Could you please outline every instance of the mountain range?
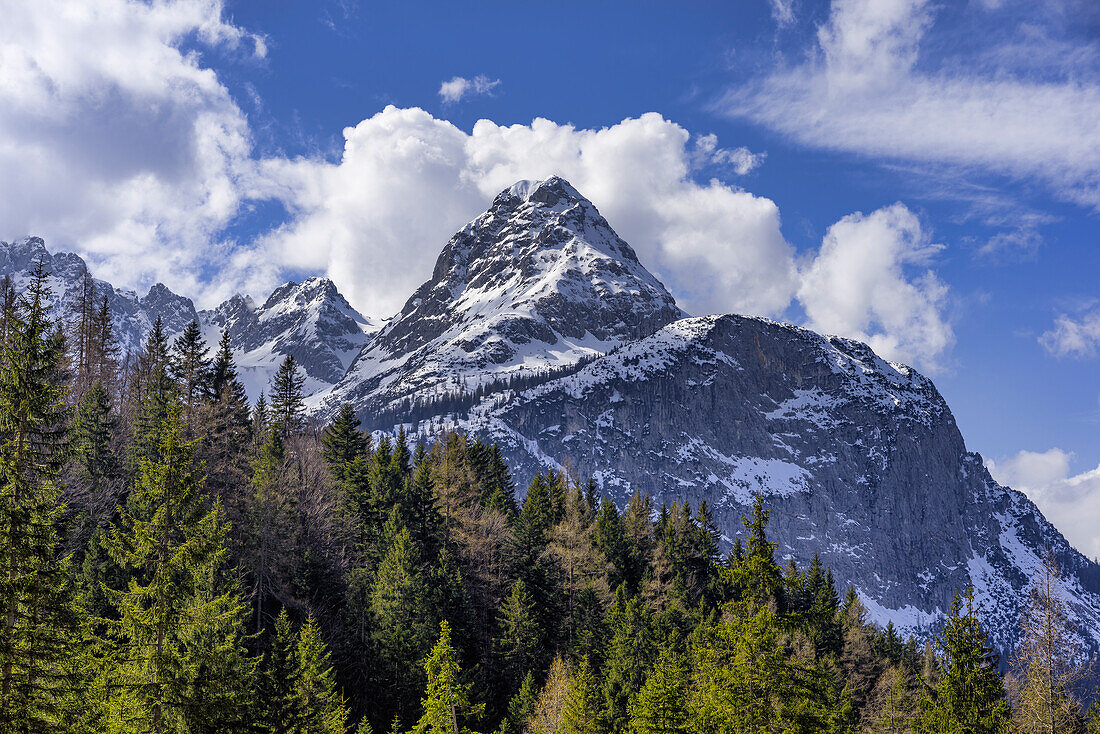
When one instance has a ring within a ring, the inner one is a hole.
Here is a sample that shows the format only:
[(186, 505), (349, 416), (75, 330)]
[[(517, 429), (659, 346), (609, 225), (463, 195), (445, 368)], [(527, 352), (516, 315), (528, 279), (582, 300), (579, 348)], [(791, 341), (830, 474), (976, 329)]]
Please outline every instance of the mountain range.
[[(315, 278), (278, 287), (261, 306), (241, 294), (206, 312), (158, 283), (144, 297), (96, 280), (97, 293), (107, 296), (123, 350), (133, 352), (158, 315), (171, 334), (197, 319), (211, 344), (228, 330), (251, 397), (257, 397), (284, 356), (292, 354), (306, 372), (310, 411), (321, 422), (349, 402), (371, 429), (393, 431), (399, 423), (425, 441), (453, 429), (499, 444), (521, 488), (542, 470), (564, 470), (594, 480), (605, 495), (621, 506), (636, 492), (649, 493), (656, 504), (707, 501), (727, 549), (742, 531), (740, 520), (756, 494), (765, 497), (778, 556), (806, 564), (816, 554), (858, 592), (872, 619), (923, 638), (934, 630), (954, 596), (971, 584), (997, 647), (1012, 648), (1028, 584), (1049, 549), (1059, 560), (1073, 627), (1088, 650), (1100, 652), (1100, 567), (1076, 551), (1023, 494), (994, 482), (979, 455), (968, 450), (949, 408), (931, 381), (910, 367), (884, 360), (862, 343), (760, 318), (732, 315), (687, 316), (592, 204), (566, 181), (558, 178), (515, 183), (445, 244), (431, 276), (391, 319), (367, 318), (352, 308), (329, 279)], [(86, 264), (75, 254), (50, 254), (41, 238), (0, 244), (0, 272), (22, 283), (38, 260), (45, 264), (62, 313), (79, 298)]]

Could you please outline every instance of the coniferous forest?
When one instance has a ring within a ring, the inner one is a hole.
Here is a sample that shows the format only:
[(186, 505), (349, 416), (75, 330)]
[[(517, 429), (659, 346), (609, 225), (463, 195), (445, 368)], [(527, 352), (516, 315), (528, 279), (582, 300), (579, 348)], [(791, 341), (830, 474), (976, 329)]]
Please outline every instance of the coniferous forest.
[(623, 733), (908, 732), (962, 734), (1100, 732), (1100, 707), (1087, 708), (1089, 677), (1058, 590), (1058, 567), (1050, 559), (1035, 580), (1018, 650), (1002, 662), (988, 645), (971, 592), (963, 588), (934, 639), (920, 643), (871, 624), (858, 598), (816, 560), (804, 567), (780, 560), (768, 538), (768, 506), (758, 497), (738, 541), (724, 554), (707, 506), (658, 506), (637, 495), (621, 511), (587, 479), (547, 473), (517, 493), (498, 449), (450, 433), (425, 446), (403, 435), (373, 440), (348, 406), (327, 426), (312, 425), (305, 416), (302, 373), (288, 357), (265, 394), (251, 405), (237, 374), (229, 338), (208, 346), (195, 323), (171, 341), (158, 320), (138, 355), (121, 355), (112, 334), (111, 313), (91, 289), (65, 313), (51, 312), (47, 275), (41, 268), (21, 292), (4, 282), (0, 305), (0, 732), (380, 732)]

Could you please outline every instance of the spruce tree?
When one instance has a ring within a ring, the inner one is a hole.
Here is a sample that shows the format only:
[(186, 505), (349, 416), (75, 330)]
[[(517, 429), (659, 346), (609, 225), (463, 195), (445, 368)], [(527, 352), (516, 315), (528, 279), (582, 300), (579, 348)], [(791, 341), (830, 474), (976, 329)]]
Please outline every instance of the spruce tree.
[(456, 652), (451, 641), (451, 630), (448, 621), (443, 621), (440, 625), (439, 638), (423, 665), (427, 680), (424, 696), (421, 702), (423, 712), (413, 730), (413, 734), (446, 734), (465, 733), (470, 731), (465, 725), (468, 720), (479, 717), (485, 706), (471, 704), (469, 694), (470, 686), (462, 681)]
[(133, 422), (132, 467), (134, 475), (139, 473), (142, 460), (159, 460), (158, 451), (162, 443), (162, 431), (167, 422), (170, 407), (178, 397), (178, 387), (169, 374), (168, 339), (163, 329), (162, 319), (158, 316), (146, 340), (139, 358), (133, 382), (134, 416)]
[(539, 624), (534, 600), (521, 578), (514, 583), (511, 592), (502, 606), (499, 623), (501, 632), (497, 644), (501, 672), (510, 690), (530, 671), (537, 671), (541, 669), (544, 646), (542, 629)]
[(207, 468), (207, 485), (213, 495), (223, 503), (228, 517), (235, 531), (245, 524), (245, 499), (237, 495), (240, 488), (246, 484), (249, 472), (248, 451), (251, 434), (251, 422), (250, 407), (245, 389), (239, 378), (227, 330), (222, 336), (210, 372), (210, 384), (212, 400), (203, 423), (204, 439), (200, 445), (200, 454)]
[(630, 707), (630, 731), (634, 734), (688, 734), (691, 730), (686, 700), (688, 679), (684, 664), (670, 646), (663, 649), (645, 683), (632, 700)]
[(354, 479), (356, 462), (361, 462), (367, 449), (368, 441), (360, 429), (361, 423), (350, 404), (345, 403), (331, 424), (326, 427), (322, 435), (322, 455), (337, 482), (346, 483)]
[(68, 564), (57, 556), (58, 526), (61, 517), (60, 492), (54, 482), (65, 460), (65, 425), (67, 418), (60, 372), (65, 349), (61, 331), (53, 329), (47, 309), (50, 296), (45, 269), (39, 262), (25, 293), (4, 312), (6, 337), (0, 357), (0, 583), (0, 730), (16, 732), (51, 731), (61, 714), (59, 704), (67, 698), (66, 659), (77, 651), (66, 648), (74, 640), (75, 620), (68, 580)]
[(255, 706), (257, 728), (269, 734), (280, 734), (291, 730), (294, 725), (303, 718), (299, 706), (300, 700), (295, 693), (298, 639), (293, 631), (289, 617), (284, 607), (280, 611), (275, 620), (269, 645), (258, 666)]
[(197, 322), (192, 320), (175, 341), (171, 363), (171, 372), (180, 384), (179, 391), (183, 408), (183, 423), (192, 431), (196, 431), (198, 426), (198, 412), (201, 406), (212, 398), (209, 351)]
[(997, 671), (997, 660), (980, 625), (974, 606), (973, 588), (969, 588), (964, 596), (954, 598), (944, 628), (936, 639), (939, 664), (936, 686), (922, 698), (919, 729), (922, 733), (937, 734), (941, 732), (975, 734), (1002, 734), (1008, 731), (1010, 714), (1003, 683)]
[(112, 697), (112, 719), (130, 721), (141, 730), (153, 732), (232, 731), (244, 727), (244, 707), (250, 696), (254, 662), (246, 656), (242, 642), (244, 610), (237, 588), (224, 576), (226, 527), (219, 504), (209, 508), (202, 485), (201, 468), (194, 465), (194, 443), (182, 439), (181, 407), (178, 400), (169, 406), (155, 460), (142, 459), (141, 475), (118, 527), (110, 533), (108, 544), (112, 557), (132, 574), (128, 586), (107, 591), (116, 616), (108, 622), (109, 641), (116, 650), (115, 664), (104, 671)]
[(272, 380), (270, 396), (270, 405), (271, 419), (281, 434), (285, 438), (301, 429), (305, 423), (303, 415), (305, 408), (303, 397), (304, 378), (293, 355), (287, 355)]
[(345, 734), (348, 712), (343, 698), (337, 690), (329, 656), (312, 615), (307, 618), (300, 631), (295, 654), (295, 667), (291, 694), (299, 718), (289, 730), (294, 734)]

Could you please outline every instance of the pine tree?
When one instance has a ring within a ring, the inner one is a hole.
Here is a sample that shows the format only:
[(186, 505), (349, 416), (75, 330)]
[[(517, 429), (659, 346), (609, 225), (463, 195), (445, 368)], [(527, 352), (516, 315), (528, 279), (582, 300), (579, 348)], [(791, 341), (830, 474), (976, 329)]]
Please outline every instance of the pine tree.
[(632, 700), (630, 707), (630, 731), (634, 734), (687, 734), (691, 731), (686, 701), (688, 679), (684, 664), (670, 647), (661, 652), (645, 683)]
[(1084, 723), (1081, 706), (1073, 689), (1085, 678), (1086, 672), (1078, 661), (1085, 655), (1069, 625), (1066, 603), (1061, 596), (1061, 574), (1054, 554), (1048, 550), (1044, 557), (1043, 565), (1036, 578), (1032, 579), (1029, 603), (1021, 621), (1022, 639), (1011, 664), (1012, 673), (1008, 681), (1012, 696), (1014, 729), (1021, 734), (1070, 734), (1083, 731)]
[(337, 690), (328, 654), (312, 615), (301, 628), (295, 653), (295, 668), (291, 693), (299, 718), (290, 730), (294, 734), (345, 734), (348, 711), (341, 696)]
[(65, 424), (67, 416), (60, 371), (65, 348), (61, 331), (52, 329), (47, 310), (50, 294), (45, 270), (39, 262), (25, 294), (4, 313), (6, 337), (0, 357), (0, 573), (0, 730), (16, 732), (47, 731), (58, 721), (58, 705), (67, 697), (66, 658), (74, 652), (66, 649), (74, 634), (74, 610), (67, 580), (68, 564), (57, 557), (60, 492), (54, 483), (65, 459)]
[(132, 573), (129, 587), (107, 591), (117, 616), (108, 622), (109, 641), (117, 651), (117, 663), (105, 670), (110, 690), (116, 691), (112, 701), (112, 719), (130, 721), (140, 730), (153, 732), (230, 731), (244, 727), (243, 706), (250, 697), (254, 662), (245, 656), (241, 636), (245, 611), (236, 588), (224, 577), (226, 523), (217, 504), (208, 510), (199, 467), (193, 464), (194, 443), (182, 439), (181, 407), (177, 401), (169, 407), (155, 461), (143, 459), (140, 478), (119, 526), (109, 534), (109, 550), (116, 561)]
[(940, 661), (937, 684), (934, 690), (922, 698), (919, 731), (929, 734), (951, 733), (984, 734), (1002, 734), (1008, 730), (1010, 715), (1003, 683), (997, 672), (997, 660), (991, 651), (974, 609), (973, 589), (969, 588), (963, 598), (956, 597), (951, 605), (946, 623), (936, 640)]
[(287, 355), (272, 380), (270, 399), (271, 419), (281, 434), (285, 438), (301, 429), (305, 423), (303, 415), (305, 408), (303, 397), (304, 378), (293, 355)]
[(439, 638), (423, 665), (427, 680), (424, 696), (421, 702), (423, 713), (413, 730), (413, 734), (453, 734), (469, 732), (464, 722), (481, 715), (484, 705), (472, 705), (469, 696), (470, 686), (462, 681), (456, 652), (451, 641), (451, 630), (448, 621), (443, 621), (440, 625)]

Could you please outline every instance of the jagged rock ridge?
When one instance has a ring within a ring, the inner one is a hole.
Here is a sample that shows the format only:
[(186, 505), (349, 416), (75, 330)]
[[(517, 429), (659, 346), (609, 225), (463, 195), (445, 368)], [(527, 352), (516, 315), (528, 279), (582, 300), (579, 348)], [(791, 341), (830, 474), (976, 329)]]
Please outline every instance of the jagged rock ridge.
[(594, 206), (563, 179), (555, 177), (544, 181), (521, 181), (498, 195), (489, 210), (462, 229), (444, 246), (431, 278), (414, 293), (397, 316), (364, 348), (341, 383), (317, 401), (320, 414), (329, 415), (346, 401), (368, 413), (404, 398), (426, 399), (446, 391), (471, 390), (483, 383), (567, 365), (649, 334), (683, 314), (665, 287), (640, 264), (634, 252), (611, 228)]

